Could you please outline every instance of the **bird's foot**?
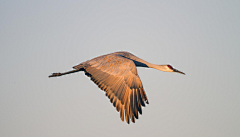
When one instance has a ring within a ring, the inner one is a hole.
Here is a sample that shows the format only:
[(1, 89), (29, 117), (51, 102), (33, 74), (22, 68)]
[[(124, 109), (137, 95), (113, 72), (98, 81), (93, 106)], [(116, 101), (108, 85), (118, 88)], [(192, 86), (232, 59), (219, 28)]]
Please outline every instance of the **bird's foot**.
[(53, 74), (48, 77), (54, 77), (61, 76), (63, 74), (59, 73), (51, 73)]

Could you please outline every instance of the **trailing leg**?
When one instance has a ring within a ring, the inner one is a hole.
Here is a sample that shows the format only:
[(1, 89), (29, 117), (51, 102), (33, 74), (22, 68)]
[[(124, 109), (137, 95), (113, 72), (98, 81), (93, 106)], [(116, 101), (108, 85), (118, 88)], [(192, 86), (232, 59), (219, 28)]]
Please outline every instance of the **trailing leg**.
[(68, 74), (73, 73), (80, 71), (82, 71), (82, 69), (78, 69), (74, 70), (62, 73), (51, 73), (53, 74), (49, 76), (49, 78), (52, 77), (56, 77)]

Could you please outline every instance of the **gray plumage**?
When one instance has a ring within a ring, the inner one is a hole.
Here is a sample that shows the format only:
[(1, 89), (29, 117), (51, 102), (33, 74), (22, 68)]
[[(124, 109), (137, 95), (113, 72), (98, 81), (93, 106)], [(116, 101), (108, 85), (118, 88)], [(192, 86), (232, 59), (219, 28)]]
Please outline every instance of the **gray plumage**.
[(98, 85), (99, 88), (106, 92), (106, 96), (110, 99), (111, 102), (118, 112), (120, 111), (120, 117), (123, 122), (124, 120), (124, 112), (125, 114), (126, 123), (130, 123), (130, 119), (135, 124), (135, 118), (138, 119), (138, 113), (142, 115), (142, 110), (141, 106), (145, 106), (146, 102), (148, 105), (148, 100), (141, 81), (137, 73), (136, 67), (143, 67), (154, 68), (162, 71), (171, 72), (177, 72), (183, 74), (185, 73), (179, 71), (175, 69), (169, 65), (157, 65), (149, 63), (143, 60), (128, 52), (121, 52), (117, 52), (100, 56), (79, 64), (80, 65), (73, 66), (74, 70), (63, 73), (54, 73), (48, 77), (55, 77), (77, 72), (80, 71), (84, 71), (87, 76), (90, 77), (93, 82)]

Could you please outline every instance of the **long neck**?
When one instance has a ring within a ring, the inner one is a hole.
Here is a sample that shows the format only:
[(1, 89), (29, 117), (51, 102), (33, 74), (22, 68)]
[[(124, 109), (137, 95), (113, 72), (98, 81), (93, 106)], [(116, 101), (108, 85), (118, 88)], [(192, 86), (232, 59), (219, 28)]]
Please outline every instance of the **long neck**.
[(150, 63), (141, 59), (136, 57), (136, 58), (130, 60), (134, 60), (133, 61), (137, 67), (143, 67), (152, 68), (162, 71), (167, 71), (166, 67), (167, 69), (166, 65), (158, 65)]
[(158, 65), (152, 64), (151, 68), (152, 68), (162, 71), (169, 72), (169, 69), (167, 69), (166, 65)]
[(130, 53), (125, 53), (123, 54), (124, 56), (125, 57), (132, 60), (135, 64), (137, 67), (143, 67), (152, 68), (163, 71), (166, 71), (166, 65), (158, 65), (150, 63), (141, 59)]
[(153, 64), (141, 59), (130, 53), (124, 53), (124, 57), (128, 58), (132, 60), (133, 60), (133, 61), (137, 67), (143, 67), (152, 68), (162, 71), (169, 72), (169, 70), (167, 66), (168, 65), (159, 65)]

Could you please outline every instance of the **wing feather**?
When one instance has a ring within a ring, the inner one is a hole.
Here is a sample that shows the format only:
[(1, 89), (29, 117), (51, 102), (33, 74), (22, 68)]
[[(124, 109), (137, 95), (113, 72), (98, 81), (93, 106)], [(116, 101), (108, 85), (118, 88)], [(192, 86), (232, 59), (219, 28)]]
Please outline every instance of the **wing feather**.
[(130, 105), (131, 111), (130, 109), (131, 119), (134, 124), (135, 122), (134, 116), (136, 115), (134, 110), (135, 106), (134, 101), (134, 96), (133, 98), (134, 94), (134, 88), (132, 93), (131, 91), (130, 100)]
[(147, 97), (142, 85), (141, 81), (137, 73), (136, 67), (133, 61), (116, 55), (107, 55), (105, 56), (101, 56), (85, 62), (80, 66), (83, 66), (86, 75), (90, 77), (93, 82), (98, 85), (98, 87), (106, 92), (106, 96), (110, 99), (110, 101), (116, 109), (120, 113), (120, 117), (123, 122), (124, 120), (124, 111), (125, 113), (125, 119), (127, 123), (130, 123), (130, 119), (134, 124), (135, 118), (138, 119), (138, 113), (142, 114), (142, 110), (141, 106), (145, 106), (144, 102), (148, 103)]
[(120, 114), (121, 120), (124, 121), (124, 112), (125, 106), (123, 105), (121, 105)]
[(129, 96), (128, 96), (125, 103), (125, 118), (127, 123), (129, 124), (130, 120), (129, 122), (130, 108), (129, 102), (130, 104), (129, 100), (130, 102)]
[(134, 92), (134, 97), (133, 95), (134, 102), (135, 106), (134, 104), (135, 107), (134, 112), (136, 119), (138, 119), (138, 108), (139, 106), (137, 100), (137, 90), (138, 90), (137, 88)]

